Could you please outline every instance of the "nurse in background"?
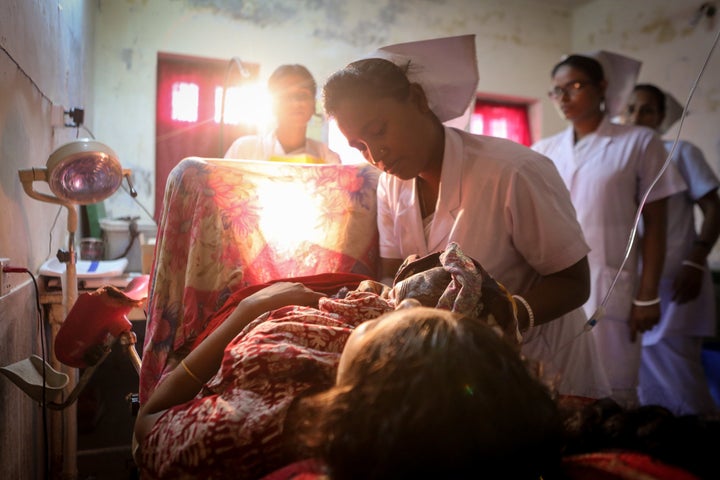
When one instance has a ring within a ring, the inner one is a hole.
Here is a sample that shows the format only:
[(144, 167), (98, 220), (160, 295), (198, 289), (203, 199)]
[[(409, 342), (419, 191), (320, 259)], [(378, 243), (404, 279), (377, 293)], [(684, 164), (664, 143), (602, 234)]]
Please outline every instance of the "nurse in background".
[(249, 135), (238, 138), (231, 145), (225, 154), (225, 158), (262, 160), (279, 159), (283, 157), (310, 156), (313, 163), (340, 164), (340, 157), (323, 143), (307, 137), (307, 126), (315, 112), (316, 102), (316, 83), (311, 73), (303, 65), (295, 64), (280, 65), (268, 79), (268, 86), (273, 102), (273, 112), (276, 122), (276, 127), (273, 132), (265, 135)]
[[(678, 415), (711, 413), (718, 410), (711, 396), (701, 360), (703, 337), (714, 336), (716, 323), (714, 289), (706, 259), (720, 235), (720, 199), (717, 192), (720, 182), (699, 149), (688, 141), (678, 140), (672, 159), (688, 185), (687, 191), (668, 197), (668, 212), (667, 248), (660, 290), (662, 316), (659, 324), (643, 335), (638, 395), (642, 404), (662, 405)], [(625, 123), (649, 127), (662, 133), (661, 125), (670, 126), (673, 122), (666, 122), (666, 94), (652, 84), (640, 84), (635, 87), (628, 103), (624, 118)], [(703, 213), (699, 235), (695, 230), (695, 204)], [(668, 151), (672, 150), (673, 140), (664, 142)]]
[[(660, 171), (665, 161), (666, 153), (660, 138), (647, 128), (612, 124), (605, 108), (614, 99), (605, 97), (608, 83), (601, 63), (594, 58), (582, 55), (570, 55), (552, 68), (549, 96), (570, 125), (565, 131), (536, 143), (532, 148), (552, 159), (570, 193), (579, 221), (591, 250), (588, 255), (591, 279), (591, 296), (584, 306), (586, 314), (591, 317), (602, 303), (623, 261), (637, 209), (646, 191)], [(592, 331), (616, 401), (627, 408), (637, 405), (637, 391), (641, 346), (638, 335), (654, 327), (660, 319), (659, 283), (665, 254), (666, 198), (687, 188), (679, 175), (671, 165), (655, 185), (642, 211), (644, 234), (635, 242), (606, 306), (604, 314)], [(643, 265), (638, 276), (639, 260)]]

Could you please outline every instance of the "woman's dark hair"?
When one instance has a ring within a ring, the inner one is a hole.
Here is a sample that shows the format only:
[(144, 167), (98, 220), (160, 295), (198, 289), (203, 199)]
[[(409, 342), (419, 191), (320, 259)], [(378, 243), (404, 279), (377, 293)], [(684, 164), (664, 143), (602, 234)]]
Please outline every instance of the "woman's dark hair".
[(287, 64), (277, 67), (268, 79), (268, 87), (271, 92), (275, 93), (280, 87), (279, 82), (283, 79), (290, 76), (296, 76), (304, 79), (302, 83), (305, 87), (312, 91), (313, 96), (315, 96), (317, 89), (316, 83), (313, 76), (305, 66), (298, 64)]
[(407, 72), (410, 66), (400, 67), (388, 60), (377, 58), (371, 58), (353, 62), (330, 76), (323, 88), (324, 107), (328, 116), (334, 116), (340, 102), (348, 98), (375, 99), (390, 97), (403, 101), (409, 96), (411, 82), (407, 79)]
[(665, 94), (661, 89), (654, 85), (650, 84), (638, 84), (634, 87), (633, 91), (642, 91), (647, 93), (653, 96), (655, 101), (658, 113), (662, 116), (666, 113), (666, 98)]
[(564, 66), (566, 66), (580, 70), (588, 76), (593, 83), (601, 83), (605, 78), (603, 68), (599, 61), (593, 58), (581, 55), (574, 54), (568, 56), (560, 62), (554, 66), (551, 72), (551, 77), (554, 77), (558, 69)]
[(400, 319), (392, 331), (365, 340), (362, 351), (353, 359), (342, 382), (325, 392), (302, 400), (300, 406), (301, 418), (296, 427), (304, 444), (314, 448), (312, 452), (327, 463), (332, 480), (419, 478), (478, 478), (488, 472), (502, 472), (505, 478), (536, 478), (556, 470), (560, 457), (561, 423), (558, 410), (547, 389), (531, 375), (518, 353), (491, 328), (476, 319), (455, 316), (433, 309), (415, 308), (412, 315)]

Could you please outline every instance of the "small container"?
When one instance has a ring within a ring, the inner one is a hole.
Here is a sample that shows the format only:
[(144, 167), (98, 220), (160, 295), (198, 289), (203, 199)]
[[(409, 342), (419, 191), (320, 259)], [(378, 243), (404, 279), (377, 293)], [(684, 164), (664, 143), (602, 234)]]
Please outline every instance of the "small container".
[(80, 259), (94, 261), (103, 260), (105, 248), (104, 241), (98, 238), (88, 237), (86, 238), (82, 238), (80, 242)]
[(105, 218), (100, 220), (100, 225), (103, 232), (103, 237), (106, 241), (106, 252), (105, 259), (112, 260), (121, 257), (125, 252), (125, 256), (128, 260), (127, 272), (142, 272), (142, 260), (141, 245), (143, 242), (142, 237), (147, 241), (152, 238), (156, 237), (158, 227), (154, 222), (143, 220), (137, 220), (137, 231), (138, 235), (134, 238), (131, 232), (130, 220), (122, 219), (111, 219)]

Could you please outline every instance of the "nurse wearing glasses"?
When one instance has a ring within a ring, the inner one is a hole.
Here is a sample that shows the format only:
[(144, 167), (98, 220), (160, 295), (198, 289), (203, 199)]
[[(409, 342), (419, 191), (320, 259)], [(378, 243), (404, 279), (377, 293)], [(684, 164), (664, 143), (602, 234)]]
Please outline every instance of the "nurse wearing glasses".
[(591, 279), (591, 294), (584, 308), (590, 318), (603, 302), (614, 280), (614, 288), (605, 305), (605, 312), (591, 332), (594, 336), (616, 401), (627, 407), (637, 406), (637, 391), (641, 346), (638, 336), (653, 327), (660, 319), (659, 283), (665, 253), (666, 197), (687, 188), (672, 164), (652, 188), (642, 211), (642, 233), (634, 242), (623, 267), (623, 262), (638, 206), (663, 166), (667, 154), (661, 141), (651, 129), (612, 124), (610, 120), (625, 103), (623, 99), (611, 98), (608, 81), (601, 62), (589, 56), (570, 55), (552, 69), (549, 96), (570, 126), (560, 134), (538, 141), (532, 148), (549, 157), (555, 164), (570, 193), (579, 221), (591, 250), (588, 256)]

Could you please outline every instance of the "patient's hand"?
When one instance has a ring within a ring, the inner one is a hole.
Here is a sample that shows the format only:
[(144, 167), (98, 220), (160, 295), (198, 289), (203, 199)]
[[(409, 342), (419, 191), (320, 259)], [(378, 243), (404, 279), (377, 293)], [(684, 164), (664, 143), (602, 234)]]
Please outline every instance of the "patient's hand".
[(235, 311), (243, 309), (244, 314), (254, 318), (266, 312), (290, 305), (295, 305), (317, 307), (320, 298), (326, 296), (325, 294), (313, 291), (300, 283), (290, 282), (278, 282), (264, 288), (242, 300), (238, 305)]

